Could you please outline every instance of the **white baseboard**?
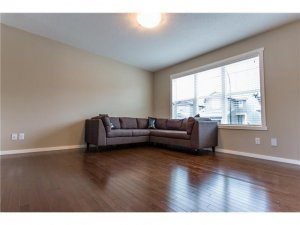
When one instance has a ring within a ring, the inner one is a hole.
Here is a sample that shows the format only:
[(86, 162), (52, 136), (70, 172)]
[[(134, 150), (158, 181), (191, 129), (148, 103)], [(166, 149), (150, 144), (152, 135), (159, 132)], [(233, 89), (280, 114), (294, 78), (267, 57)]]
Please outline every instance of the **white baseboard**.
[(264, 155), (252, 153), (244, 152), (237, 151), (224, 149), (218, 148), (216, 148), (216, 151), (219, 152), (230, 154), (238, 155), (255, 158), (261, 159), (274, 161), (286, 163), (300, 165), (300, 160), (287, 159), (287, 158), (276, 157)]
[(27, 153), (38, 152), (49, 151), (66, 150), (71, 149), (82, 148), (86, 146), (84, 145), (71, 145), (69, 146), (65, 146), (47, 147), (39, 148), (27, 149), (9, 150), (2, 150), (0, 151), (0, 155), (5, 155), (16, 154)]
[[(232, 150), (217, 148), (216, 147), (216, 151), (219, 152), (230, 154), (238, 155), (255, 158), (280, 162), (292, 164), (300, 165), (300, 160), (296, 160), (270, 156), (258, 154), (253, 153), (243, 152)], [(62, 146), (50, 147), (38, 148), (28, 149), (8, 150), (2, 150), (0, 151), (0, 155), (7, 155), (14, 154), (29, 153), (38, 152), (49, 151), (66, 150), (70, 149), (83, 148), (86, 146), (84, 145), (71, 145), (69, 146)]]

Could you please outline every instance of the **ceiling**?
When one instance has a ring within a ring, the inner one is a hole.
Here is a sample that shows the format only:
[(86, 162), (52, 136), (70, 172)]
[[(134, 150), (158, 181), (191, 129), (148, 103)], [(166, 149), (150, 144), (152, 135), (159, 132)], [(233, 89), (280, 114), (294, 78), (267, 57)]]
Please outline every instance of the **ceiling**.
[(102, 13), (88, 14), (84, 13), (40, 14), (29, 14), (2, 14), (1, 23), (21, 29), (36, 34), (100, 55), (150, 71), (154, 72), (178, 63), (214, 50), (246, 38), (293, 21), (300, 19), (300, 13), (294, 14), (278, 14), (274, 13), (270, 14), (248, 13), (188, 13), (164, 14), (162, 24), (157, 28), (148, 30), (138, 25), (135, 19), (135, 14), (107, 13)]

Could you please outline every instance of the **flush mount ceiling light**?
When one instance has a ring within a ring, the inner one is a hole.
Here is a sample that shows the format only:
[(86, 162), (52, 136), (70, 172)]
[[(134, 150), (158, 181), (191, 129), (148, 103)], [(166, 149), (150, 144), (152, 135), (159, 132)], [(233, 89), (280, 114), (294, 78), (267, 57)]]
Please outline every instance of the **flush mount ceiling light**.
[(139, 13), (141, 14), (137, 14), (137, 20), (140, 25), (146, 28), (153, 28), (157, 26), (160, 23), (161, 19), (161, 14), (159, 13)]

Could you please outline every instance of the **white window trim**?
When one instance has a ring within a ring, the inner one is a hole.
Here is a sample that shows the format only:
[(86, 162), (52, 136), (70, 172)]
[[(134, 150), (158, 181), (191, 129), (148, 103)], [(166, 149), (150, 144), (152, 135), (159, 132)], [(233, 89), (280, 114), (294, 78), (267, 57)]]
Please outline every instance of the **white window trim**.
[(264, 75), (264, 69), (263, 56), (264, 48), (260, 48), (248, 52), (231, 57), (218, 61), (202, 66), (189, 70), (181, 72), (176, 74), (170, 75), (170, 114), (172, 119), (173, 117), (172, 96), (173, 91), (172, 90), (172, 80), (178, 78), (190, 75), (204, 71), (212, 69), (243, 60), (245, 60), (252, 57), (259, 56), (260, 64), (260, 74), (261, 108), (261, 113), (262, 125), (227, 125), (223, 124), (218, 126), (219, 128), (224, 129), (234, 129), (257, 130), (267, 130), (266, 120), (265, 103), (265, 98)]

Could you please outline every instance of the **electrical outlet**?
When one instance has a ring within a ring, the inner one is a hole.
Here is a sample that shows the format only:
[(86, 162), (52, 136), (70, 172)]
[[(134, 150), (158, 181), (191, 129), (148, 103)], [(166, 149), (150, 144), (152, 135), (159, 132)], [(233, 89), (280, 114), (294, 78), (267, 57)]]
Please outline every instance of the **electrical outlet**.
[(259, 145), (261, 142), (259, 137), (256, 137), (255, 140), (255, 144)]
[(277, 139), (278, 138), (271, 138), (271, 146), (275, 147), (278, 146)]
[(16, 133), (12, 133), (11, 136), (11, 140), (18, 140), (18, 134)]
[(23, 133), (19, 133), (19, 140), (24, 140), (25, 138), (25, 134)]

